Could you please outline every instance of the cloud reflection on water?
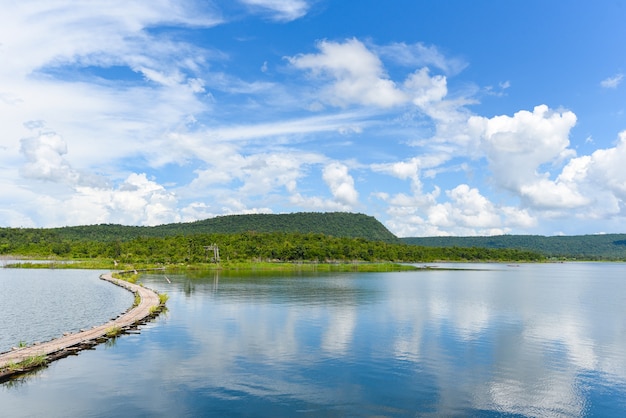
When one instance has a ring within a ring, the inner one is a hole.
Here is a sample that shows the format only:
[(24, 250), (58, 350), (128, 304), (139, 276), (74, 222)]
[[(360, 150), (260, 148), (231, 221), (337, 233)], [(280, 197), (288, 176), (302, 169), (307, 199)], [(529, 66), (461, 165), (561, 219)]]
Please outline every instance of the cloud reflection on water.
[(475, 415), (486, 411), (534, 416), (579, 416), (592, 412), (603, 415), (598, 402), (609, 402), (616, 408), (626, 407), (626, 306), (623, 299), (626, 292), (622, 264), (562, 264), (556, 265), (454, 265), (476, 269), (457, 271), (440, 270), (405, 273), (241, 277), (225, 275), (196, 278), (170, 275), (172, 284), (155, 275), (142, 278), (145, 285), (169, 293), (169, 314), (143, 328), (142, 334), (121, 337), (114, 347), (101, 349), (56, 363), (44, 373), (47, 384), (33, 385), (23, 393), (0, 390), (0, 399), (6, 407), (8, 393), (15, 398), (28, 395), (31, 403), (52, 412), (49, 399), (63, 399), (61, 379), (77, 387), (71, 392), (84, 400), (75, 405), (75, 411), (88, 412), (96, 403), (103, 413), (114, 413), (109, 405), (123, 405), (126, 410), (157, 416), (175, 413), (192, 416), (200, 411), (228, 411), (235, 415), (281, 415), (298, 410), (313, 415), (406, 415), (410, 414)]
[[(213, 281), (194, 280), (195, 294), (190, 298), (178, 298), (176, 291), (183, 291), (181, 278), (162, 288), (174, 296), (171, 300), (172, 324), (189, 348), (182, 352), (174, 348), (154, 352), (154, 362), (177, 365), (160, 377), (172, 384), (227, 393), (244, 393), (257, 397), (285, 397), (317, 405), (337, 403), (339, 390), (350, 388), (342, 401), (356, 404), (374, 402), (366, 397), (372, 385), (384, 385), (387, 373), (401, 376), (393, 383), (406, 391), (417, 390), (422, 378), (437, 391), (436, 414), (459, 414), (459, 402), (471, 404), (471, 410), (531, 415), (577, 416), (585, 413), (588, 403), (588, 375), (593, 374), (622, 387), (626, 384), (625, 307), (620, 298), (624, 291), (619, 268), (581, 264), (555, 265), (490, 266), (484, 271), (438, 271), (321, 277), (222, 279), (216, 292)], [(373, 380), (363, 382), (361, 372)], [(602, 278), (595, 268), (603, 268)]]

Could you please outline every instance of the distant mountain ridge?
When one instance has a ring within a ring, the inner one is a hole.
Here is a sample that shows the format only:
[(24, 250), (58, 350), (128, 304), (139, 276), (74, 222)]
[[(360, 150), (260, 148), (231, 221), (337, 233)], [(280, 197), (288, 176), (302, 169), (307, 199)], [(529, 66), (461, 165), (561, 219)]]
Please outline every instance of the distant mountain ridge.
[(468, 237), (420, 237), (400, 238), (401, 241), (407, 244), (431, 247), (472, 247), (494, 249), (501, 249), (501, 248), (536, 251), (548, 257), (557, 257), (576, 258), (588, 260), (626, 260), (626, 234), (601, 234), (597, 235), (559, 236), (515, 235)]
[(300, 212), (302, 213), (228, 215), (185, 223), (176, 223), (153, 226), (128, 226), (113, 224), (106, 224), (39, 229), (33, 228), (0, 228), (0, 241), (11, 232), (11, 236), (30, 236), (34, 239), (45, 239), (106, 242), (131, 240), (138, 237), (162, 237), (199, 234), (255, 232), (261, 233), (274, 232), (297, 233), (319, 233), (335, 237), (362, 238), (371, 241), (380, 241), (399, 244), (399, 239), (374, 217), (358, 213), (334, 212)]

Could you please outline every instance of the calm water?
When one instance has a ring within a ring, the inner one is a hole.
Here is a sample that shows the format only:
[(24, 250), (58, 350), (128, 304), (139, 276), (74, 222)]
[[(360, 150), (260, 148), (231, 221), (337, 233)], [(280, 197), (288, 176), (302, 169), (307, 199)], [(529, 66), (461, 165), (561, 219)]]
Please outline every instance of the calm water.
[(171, 284), (158, 275), (142, 278), (144, 284), (169, 294), (169, 313), (142, 328), (141, 334), (121, 336), (116, 342), (54, 363), (33, 376), (0, 386), (0, 415), (14, 417), (125, 417), (268, 416), (623, 416), (626, 409), (626, 264), (556, 264), (552, 265), (470, 265), (471, 271), (430, 271), (402, 273), (240, 277), (229, 275), (203, 277), (169, 276)]
[(111, 318), (125, 311), (133, 305), (134, 297), (130, 292), (99, 279), (100, 274), (105, 272), (92, 270), (6, 269), (0, 268), (0, 352), (5, 352), (22, 342), (29, 344), (46, 341), (62, 336), (64, 332), (74, 332), (107, 322)]

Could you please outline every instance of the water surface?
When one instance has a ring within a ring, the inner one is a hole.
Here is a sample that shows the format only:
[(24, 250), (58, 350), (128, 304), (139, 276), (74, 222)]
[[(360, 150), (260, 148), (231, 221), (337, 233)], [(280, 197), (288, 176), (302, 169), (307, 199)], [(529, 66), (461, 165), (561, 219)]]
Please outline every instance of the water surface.
[(111, 318), (131, 308), (135, 297), (127, 290), (103, 281), (98, 278), (104, 271), (89, 270), (43, 269), (28, 269), (0, 268), (0, 352), (6, 352), (21, 342), (29, 345), (38, 342), (48, 341), (62, 336), (64, 332), (74, 332), (107, 322)]
[(152, 275), (141, 278), (145, 285), (170, 294), (168, 314), (142, 328), (141, 334), (121, 336), (114, 344), (56, 362), (33, 377), (0, 386), (0, 404), (8, 416), (88, 417), (165, 416), (622, 416), (626, 403), (626, 264), (578, 263), (510, 266), (502, 265), (454, 265), (473, 269), (458, 271), (445, 270), (393, 273), (240, 276), (220, 274), (194, 278), (182, 275)]

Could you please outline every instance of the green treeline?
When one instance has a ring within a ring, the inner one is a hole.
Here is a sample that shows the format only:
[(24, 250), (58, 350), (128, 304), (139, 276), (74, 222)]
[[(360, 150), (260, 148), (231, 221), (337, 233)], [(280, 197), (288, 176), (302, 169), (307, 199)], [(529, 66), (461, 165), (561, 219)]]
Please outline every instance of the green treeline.
[(594, 260), (626, 260), (626, 234), (563, 236), (508, 235), (483, 237), (432, 237), (398, 238), (374, 217), (362, 214), (333, 212), (329, 213), (255, 214), (222, 216), (193, 222), (168, 224), (150, 227), (107, 224), (53, 228), (0, 228), (0, 254), (83, 259), (105, 258), (133, 262), (139, 260), (152, 263), (202, 262), (207, 260), (205, 245), (218, 244), (223, 259), (238, 260), (269, 260), (292, 261), (296, 260), (339, 261), (402, 261), (411, 262), (444, 261), (479, 261), (484, 260), (505, 261), (535, 261), (547, 258)]
[(472, 237), (438, 237), (400, 238), (403, 243), (433, 247), (472, 247), (496, 249), (501, 248), (510, 248), (524, 250), (536, 251), (547, 257), (588, 260), (626, 260), (626, 234), (600, 234), (596, 235), (562, 236), (513, 235)]
[(543, 257), (536, 252), (506, 249), (462, 248), (437, 248), (367, 240), (363, 238), (335, 237), (319, 233), (255, 232), (198, 234), (157, 237), (138, 237), (128, 240), (72, 240), (45, 233), (38, 236), (29, 233), (19, 239), (7, 240), (6, 231), (0, 231), (5, 232), (5, 236), (0, 236), (0, 253), (38, 257), (55, 257), (67, 259), (113, 259), (123, 263), (167, 264), (212, 262), (213, 252), (204, 247), (217, 243), (222, 261), (310, 261), (327, 262), (342, 261), (360, 261), (375, 262), (384, 261), (403, 262), (460, 261), (540, 261)]

